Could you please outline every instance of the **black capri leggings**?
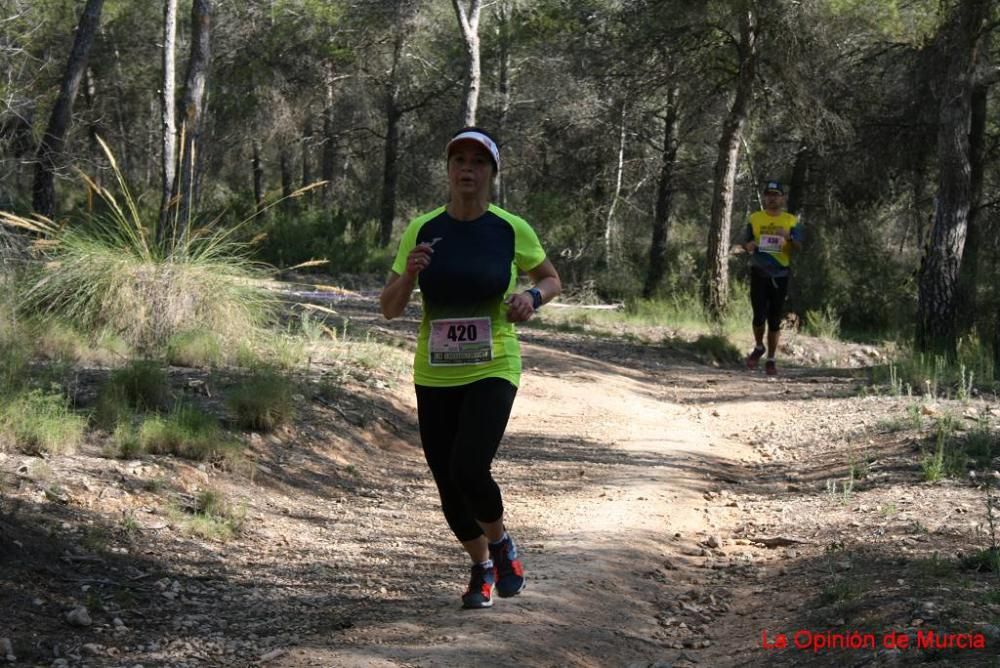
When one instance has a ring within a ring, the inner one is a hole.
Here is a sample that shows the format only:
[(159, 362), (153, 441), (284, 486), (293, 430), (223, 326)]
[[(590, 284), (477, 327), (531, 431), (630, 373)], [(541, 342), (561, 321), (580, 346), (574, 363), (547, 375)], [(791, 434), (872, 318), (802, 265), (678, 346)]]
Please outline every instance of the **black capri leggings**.
[(788, 288), (789, 276), (773, 278), (753, 267), (751, 271), (750, 297), (753, 311), (753, 325), (758, 328), (767, 322), (770, 331), (780, 331), (784, 304)]
[(488, 378), (465, 385), (452, 387), (416, 386), (419, 427), (423, 450), (438, 489), (446, 521), (458, 540), (464, 542), (477, 538), (483, 533), (477, 521), (488, 523), (501, 519), (503, 512), (501, 492), (491, 473), (491, 465), (507, 425), (517, 388), (506, 379)]

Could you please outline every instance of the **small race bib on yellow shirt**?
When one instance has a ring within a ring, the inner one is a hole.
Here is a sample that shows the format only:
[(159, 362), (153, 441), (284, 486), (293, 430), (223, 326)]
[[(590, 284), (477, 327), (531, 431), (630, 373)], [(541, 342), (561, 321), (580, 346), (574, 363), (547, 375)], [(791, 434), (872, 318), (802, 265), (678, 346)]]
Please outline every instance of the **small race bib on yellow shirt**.
[(785, 242), (784, 237), (777, 235), (761, 234), (758, 246), (761, 251), (773, 253), (780, 252)]

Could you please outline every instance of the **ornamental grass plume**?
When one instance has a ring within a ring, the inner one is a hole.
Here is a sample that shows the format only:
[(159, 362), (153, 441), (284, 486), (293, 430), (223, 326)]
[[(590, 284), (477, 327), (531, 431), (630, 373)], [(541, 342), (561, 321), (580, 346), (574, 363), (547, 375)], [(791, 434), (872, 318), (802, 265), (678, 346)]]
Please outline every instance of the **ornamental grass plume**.
[[(82, 178), (104, 204), (105, 212), (60, 225), (41, 216), (25, 217), (0, 211), (0, 223), (26, 231), (32, 239), (31, 250), (35, 259), (18, 282), (15, 299), (19, 311), (68, 320), (87, 332), (113, 331), (141, 353), (157, 353), (174, 334), (196, 328), (213, 332), (228, 343), (248, 336), (272, 320), (278, 303), (261, 281), (271, 273), (269, 267), (252, 259), (250, 244), (236, 240), (234, 234), (249, 218), (226, 230), (216, 227), (217, 219), (201, 226), (185, 225), (183, 234), (163, 235), (164, 241), (158, 241), (156, 212), (143, 217), (108, 146), (99, 139), (119, 185), (119, 198), (81, 172)], [(294, 192), (295, 197), (319, 184)]]

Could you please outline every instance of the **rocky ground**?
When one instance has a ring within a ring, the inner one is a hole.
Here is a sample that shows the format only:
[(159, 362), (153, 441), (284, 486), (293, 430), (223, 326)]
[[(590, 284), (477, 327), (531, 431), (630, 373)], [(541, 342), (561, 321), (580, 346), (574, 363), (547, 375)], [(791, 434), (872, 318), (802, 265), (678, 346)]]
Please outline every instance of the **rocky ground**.
[[(379, 357), (338, 376), (341, 390), (331, 397), (304, 379), (295, 424), (271, 435), (244, 434), (248, 466), (197, 464), (162, 455), (122, 461), (103, 457), (97, 438), (76, 455), (45, 458), (0, 452), (0, 660), (27, 666), (600, 666), (999, 665), (1000, 577), (982, 556), (994, 541), (987, 500), (996, 488), (991, 458), (929, 483), (926, 473), (942, 420), (957, 438), (989, 425), (995, 444), (1000, 407), (994, 395), (961, 401), (890, 396), (870, 386), (864, 365), (880, 362), (879, 350), (791, 336), (777, 381), (707, 357), (689, 340), (647, 332), (625, 337), (536, 325), (523, 328), (526, 373), (495, 472), (505, 492), (509, 526), (524, 552), (530, 584), (523, 595), (481, 612), (459, 609), (468, 566), (445, 526), (419, 450), (409, 381), (383, 362), (407, 357), (416, 315), (389, 324), (380, 320), (370, 297), (341, 299), (334, 307)], [(229, 540), (197, 538), (184, 529), (184, 509), (205, 489), (214, 490), (240, 511), (240, 534)], [(172, 369), (174, 391), (217, 397), (225, 375)], [(335, 370), (314, 366), (313, 376)]]

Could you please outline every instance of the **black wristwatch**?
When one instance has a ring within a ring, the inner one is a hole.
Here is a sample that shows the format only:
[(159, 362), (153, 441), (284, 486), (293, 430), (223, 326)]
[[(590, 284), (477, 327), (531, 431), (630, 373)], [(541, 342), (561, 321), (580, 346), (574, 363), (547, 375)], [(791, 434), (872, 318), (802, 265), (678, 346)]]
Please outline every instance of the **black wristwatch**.
[(542, 305), (542, 296), (540, 291), (535, 287), (533, 287), (526, 291), (526, 292), (530, 294), (532, 298), (533, 302), (532, 301), (533, 310), (537, 311)]

